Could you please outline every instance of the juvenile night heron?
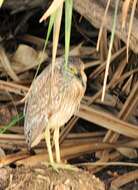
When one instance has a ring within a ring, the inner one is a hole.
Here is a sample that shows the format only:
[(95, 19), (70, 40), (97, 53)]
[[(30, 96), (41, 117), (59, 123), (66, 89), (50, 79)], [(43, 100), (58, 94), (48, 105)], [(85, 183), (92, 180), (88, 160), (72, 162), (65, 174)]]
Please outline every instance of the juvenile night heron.
[(32, 147), (38, 144), (44, 135), (45, 135), (46, 144), (50, 162), (51, 165), (54, 165), (54, 161), (52, 152), (51, 145), (50, 131), (53, 131), (53, 139), (55, 147), (56, 161), (58, 163), (60, 163), (59, 136), (59, 131), (62, 126), (69, 120), (78, 109), (82, 98), (84, 95), (86, 87), (86, 80), (87, 82), (86, 76), (84, 72), (84, 66), (82, 62), (77, 58), (70, 57), (67, 70), (64, 66), (64, 61), (62, 58), (58, 58), (55, 63), (53, 79), (52, 84), (52, 89), (51, 86), (51, 64), (41, 73), (33, 83), (31, 89), (29, 96), (27, 100), (27, 104), (25, 116), (24, 133), (25, 133), (26, 140), (29, 146)]

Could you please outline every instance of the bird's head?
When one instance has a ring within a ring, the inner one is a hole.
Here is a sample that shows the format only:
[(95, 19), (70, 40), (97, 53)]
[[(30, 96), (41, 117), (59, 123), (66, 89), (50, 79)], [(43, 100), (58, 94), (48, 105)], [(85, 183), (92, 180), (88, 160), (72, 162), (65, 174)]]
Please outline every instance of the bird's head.
[(75, 57), (69, 57), (68, 67), (64, 69), (67, 69), (67, 71), (77, 78), (79, 80), (83, 83), (81, 84), (86, 87), (87, 78), (85, 73), (84, 70), (84, 65), (83, 63), (79, 58)]

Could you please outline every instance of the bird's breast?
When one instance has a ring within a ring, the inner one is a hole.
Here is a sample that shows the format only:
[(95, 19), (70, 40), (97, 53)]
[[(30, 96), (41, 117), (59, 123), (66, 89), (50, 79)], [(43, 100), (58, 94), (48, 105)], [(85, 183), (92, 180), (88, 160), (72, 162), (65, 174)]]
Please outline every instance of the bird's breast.
[[(49, 119), (49, 126), (51, 126), (51, 128), (55, 127), (59, 127), (64, 125), (64, 124), (68, 122), (68, 121), (74, 114), (77, 111), (80, 104), (80, 102), (84, 94), (85, 90), (82, 85), (78, 80), (74, 79), (75, 81), (72, 80), (69, 85), (68, 85), (64, 88), (62, 90), (59, 94), (57, 99), (58, 105), (58, 109), (55, 109), (56, 106), (55, 105), (51, 106), (53, 107), (53, 113)], [(52, 101), (55, 102), (57, 101)]]

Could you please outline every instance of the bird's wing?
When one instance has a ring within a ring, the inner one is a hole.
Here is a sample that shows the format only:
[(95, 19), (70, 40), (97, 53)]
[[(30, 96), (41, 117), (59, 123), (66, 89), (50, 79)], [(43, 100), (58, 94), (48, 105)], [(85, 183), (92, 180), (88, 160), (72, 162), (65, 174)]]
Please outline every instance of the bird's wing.
[(39, 141), (41, 140), (41, 136), (48, 120), (47, 112), (45, 113), (44, 114), (42, 110), (45, 104), (46, 107), (46, 101), (44, 102), (44, 95), (45, 87), (47, 84), (47, 83), (49, 76), (49, 67), (48, 67), (40, 74), (36, 80), (35, 79), (32, 85), (31, 84), (31, 89), (27, 98), (24, 112), (25, 116), (24, 129), (26, 140), (29, 146), (32, 146), (32, 144), (37, 144), (40, 142), (34, 143), (35, 141)]
[(43, 71), (33, 83), (31, 89), (29, 96), (28, 96), (26, 108), (24, 128), (25, 136), (27, 141), (30, 146), (38, 144), (41, 139), (42, 134), (48, 123), (48, 119), (58, 108), (59, 107), (54, 104), (59, 101), (58, 98), (59, 90), (58, 86), (60, 82), (61, 78), (61, 73), (60, 75), (59, 69), (55, 68), (54, 78), (52, 86), (52, 98), (49, 97), (51, 97), (51, 93), (50, 89), (51, 85), (51, 77), (50, 66)]

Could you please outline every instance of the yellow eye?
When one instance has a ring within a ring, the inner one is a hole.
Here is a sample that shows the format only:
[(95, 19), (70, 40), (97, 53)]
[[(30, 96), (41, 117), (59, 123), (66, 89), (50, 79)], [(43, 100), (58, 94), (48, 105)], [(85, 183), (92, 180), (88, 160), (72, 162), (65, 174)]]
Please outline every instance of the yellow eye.
[(73, 74), (76, 75), (78, 73), (76, 68), (75, 67), (71, 67), (70, 69)]

